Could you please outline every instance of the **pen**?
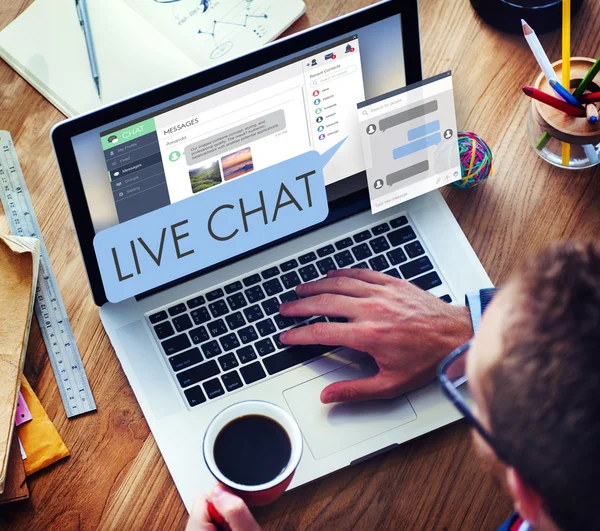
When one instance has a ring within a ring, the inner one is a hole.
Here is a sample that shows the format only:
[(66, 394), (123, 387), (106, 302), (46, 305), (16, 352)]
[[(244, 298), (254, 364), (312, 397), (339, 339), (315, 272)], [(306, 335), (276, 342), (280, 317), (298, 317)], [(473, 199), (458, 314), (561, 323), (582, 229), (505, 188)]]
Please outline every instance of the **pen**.
[(95, 51), (92, 36), (91, 28), (86, 0), (75, 0), (76, 8), (80, 24), (83, 29), (91, 72), (94, 81), (97, 89), (98, 94), (100, 97), (100, 82)]
[(578, 100), (583, 94), (590, 82), (593, 80), (600, 70), (600, 58), (598, 58), (595, 63), (590, 69), (584, 77), (575, 91), (573, 95)]
[(521, 90), (528, 96), (541, 102), (551, 106), (571, 116), (583, 117), (587, 114), (580, 106), (576, 107), (567, 103), (564, 101), (533, 87), (526, 86)]
[(580, 98), (580, 102), (585, 104), (586, 103), (590, 103), (599, 102), (600, 100), (600, 92), (596, 92), (592, 93), (585, 94)]
[(599, 118), (599, 115), (598, 110), (595, 104), (591, 103), (586, 106), (586, 112), (587, 118), (590, 123), (597, 123)]
[(551, 87), (569, 104), (577, 107), (581, 107), (581, 105), (577, 99), (564, 87), (555, 79), (551, 79), (549, 82)]
[(523, 31), (525, 37), (535, 58), (548, 81), (549, 81), (557, 76), (534, 30), (522, 19), (521, 19)]

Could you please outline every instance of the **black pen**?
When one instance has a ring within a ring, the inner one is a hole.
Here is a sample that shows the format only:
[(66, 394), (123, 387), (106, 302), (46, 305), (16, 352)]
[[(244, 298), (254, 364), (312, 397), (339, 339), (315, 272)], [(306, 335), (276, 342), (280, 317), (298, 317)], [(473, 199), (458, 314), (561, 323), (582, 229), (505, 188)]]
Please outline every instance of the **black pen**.
[(91, 72), (97, 89), (98, 94), (100, 97), (100, 82), (96, 58), (92, 36), (91, 27), (88, 13), (86, 0), (75, 0), (76, 8), (80, 24), (84, 33)]

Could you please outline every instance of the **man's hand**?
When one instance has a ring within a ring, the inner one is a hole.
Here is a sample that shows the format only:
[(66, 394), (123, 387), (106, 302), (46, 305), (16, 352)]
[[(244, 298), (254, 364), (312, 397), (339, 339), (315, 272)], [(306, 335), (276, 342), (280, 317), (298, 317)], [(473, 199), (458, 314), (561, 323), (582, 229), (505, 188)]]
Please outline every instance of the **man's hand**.
[(186, 527), (186, 531), (216, 531), (220, 529), (213, 521), (210, 516), (208, 509), (208, 503), (211, 501), (215, 508), (224, 519), (228, 527), (232, 531), (261, 531), (260, 527), (253, 517), (245, 503), (238, 497), (228, 491), (221, 485), (217, 485), (212, 490), (209, 496), (200, 495), (195, 499), (191, 514)]
[(297, 286), (296, 290), (301, 299), (281, 305), (280, 313), (285, 316), (316, 316), (343, 317), (348, 319), (348, 323), (318, 323), (288, 331), (281, 335), (281, 342), (292, 345), (319, 344), (333, 346), (344, 346), (368, 353), (374, 358), (380, 368), (378, 374), (370, 378), (332, 383), (321, 392), (321, 402), (328, 403), (396, 397), (412, 389), (423, 386), (433, 380), (438, 363), (454, 349), (470, 339), (473, 333), (469, 310), (464, 307), (451, 306), (408, 282), (366, 269), (343, 269), (328, 272), (328, 278)]

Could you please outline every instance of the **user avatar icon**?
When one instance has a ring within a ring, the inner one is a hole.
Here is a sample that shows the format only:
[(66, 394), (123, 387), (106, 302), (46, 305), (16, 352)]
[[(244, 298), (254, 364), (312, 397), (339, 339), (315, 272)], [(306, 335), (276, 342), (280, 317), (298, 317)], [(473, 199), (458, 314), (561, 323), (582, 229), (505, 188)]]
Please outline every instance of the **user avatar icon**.
[(320, 92), (319, 90), (315, 90), (312, 95), (314, 96), (312, 97), (316, 97), (319, 96)]
[(445, 139), (450, 139), (453, 135), (453, 131), (452, 129), (448, 129), (444, 131), (444, 135), (443, 135)]
[(171, 162), (175, 162), (179, 160), (181, 156), (181, 153), (178, 151), (174, 151), (169, 155), (169, 159)]
[(327, 137), (326, 136), (325, 134), (321, 134), (319, 137), (319, 140), (323, 140)]
[(319, 105), (321, 102), (322, 101), (318, 98), (314, 100), (314, 105)]
[(321, 116), (319, 116), (316, 120), (317, 123), (319, 123), (323, 122), (323, 117)]
[(366, 134), (372, 135), (377, 131), (377, 127), (374, 124), (370, 124), (367, 128), (366, 132), (368, 133)]
[(384, 184), (383, 180), (381, 179), (377, 179), (374, 183), (374, 188), (378, 190), (382, 188)]
[(312, 66), (317, 66), (317, 61), (316, 59), (312, 59), (311, 67)]
[(321, 108), (317, 108), (315, 111), (316, 114), (318, 115), (322, 113), (322, 109)]
[(319, 126), (317, 130), (319, 131), (317, 132), (321, 132), (324, 131), (324, 126), (320, 125), (322, 126)]
[(353, 53), (355, 50), (349, 43), (346, 47), (345, 51), (346, 55), (348, 53)]

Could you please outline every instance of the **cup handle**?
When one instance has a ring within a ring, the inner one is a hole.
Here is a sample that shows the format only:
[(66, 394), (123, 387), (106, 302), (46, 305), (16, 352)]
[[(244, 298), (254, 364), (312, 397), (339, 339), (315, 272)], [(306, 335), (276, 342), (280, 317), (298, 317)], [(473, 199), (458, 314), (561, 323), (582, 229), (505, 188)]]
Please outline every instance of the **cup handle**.
[(213, 503), (209, 501), (208, 504), (207, 509), (210, 517), (219, 529), (221, 529), (224, 531), (232, 531), (225, 519), (216, 508)]

